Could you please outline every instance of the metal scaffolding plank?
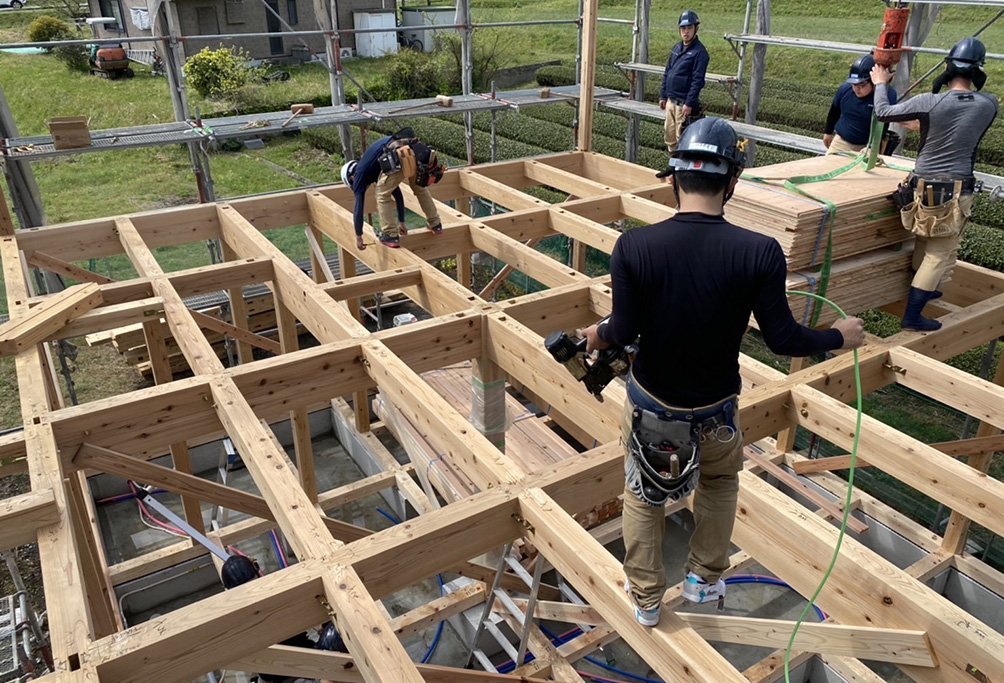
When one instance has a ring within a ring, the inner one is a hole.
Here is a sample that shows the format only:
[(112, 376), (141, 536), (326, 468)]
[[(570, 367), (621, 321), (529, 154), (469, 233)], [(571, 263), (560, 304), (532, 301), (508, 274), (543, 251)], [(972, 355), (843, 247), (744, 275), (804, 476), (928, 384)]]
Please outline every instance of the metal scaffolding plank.
[[(771, 35), (749, 34), (725, 34), (725, 39), (731, 42), (746, 43), (824, 50), (859, 54), (868, 53), (874, 49), (874, 45), (867, 45), (830, 41), (817, 40)], [(949, 50), (939, 48), (917, 47), (904, 46), (903, 50), (907, 50), (917, 53), (947, 55)], [(1004, 59), (1004, 54), (996, 53), (987, 53), (987, 58), (994, 59)]]
[[(324, 126), (363, 124), (381, 120), (430, 115), (442, 115), (484, 111), (518, 110), (522, 106), (552, 104), (565, 98), (578, 98), (579, 85), (552, 88), (550, 98), (541, 98), (539, 88), (496, 93), (495, 100), (487, 95), (470, 95), (453, 97), (453, 107), (441, 107), (426, 99), (371, 103), (362, 108), (354, 105), (340, 105), (316, 108), (313, 114), (299, 116), (291, 120), (289, 110), (251, 115), (203, 119), (200, 127), (193, 121), (99, 130), (91, 132), (91, 145), (87, 147), (57, 150), (53, 147), (51, 136), (45, 135), (4, 139), (1, 152), (10, 158), (32, 160), (90, 152), (134, 148), (223, 139), (237, 139)], [(598, 101), (619, 97), (620, 91), (604, 88), (594, 88), (594, 98)]]
[[(631, 71), (662, 75), (665, 71), (665, 67), (651, 64), (636, 62), (628, 62), (626, 63), (616, 62), (615, 66), (626, 71)], [(705, 73), (706, 80), (725, 84), (733, 84), (737, 82), (736, 76), (709, 73)]]

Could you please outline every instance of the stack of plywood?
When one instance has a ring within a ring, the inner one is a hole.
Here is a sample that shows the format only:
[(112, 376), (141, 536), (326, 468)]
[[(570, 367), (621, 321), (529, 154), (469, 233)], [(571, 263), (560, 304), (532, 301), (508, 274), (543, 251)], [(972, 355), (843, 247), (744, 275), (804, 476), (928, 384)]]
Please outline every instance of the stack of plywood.
[[(806, 197), (783, 187), (783, 178), (823, 175), (845, 166), (850, 161), (846, 157), (830, 155), (752, 169), (747, 174), (772, 180), (765, 184), (741, 179), (732, 199), (726, 206), (725, 217), (734, 223), (774, 237), (781, 245), (791, 270), (807, 268), (822, 261), (830, 222), (830, 210), (827, 203)], [(911, 236), (902, 227), (898, 212), (889, 197), (906, 175), (905, 171), (879, 166), (868, 172), (861, 167), (824, 181), (799, 185), (805, 192), (834, 203), (837, 208), (832, 224), (834, 261), (905, 241)]]
[[(733, 198), (726, 206), (725, 217), (734, 223), (778, 239), (786, 258), (789, 272), (787, 289), (819, 293), (822, 266), (825, 256), (828, 231), (832, 229), (832, 267), (825, 295), (851, 314), (906, 298), (911, 277), (912, 235), (902, 227), (900, 216), (890, 196), (907, 171), (880, 166), (868, 172), (860, 166), (831, 179), (798, 185), (804, 191), (833, 203), (837, 209), (834, 217), (827, 202), (807, 197), (784, 187), (784, 178), (825, 175), (847, 165), (850, 159), (840, 156), (824, 156), (751, 169), (748, 173), (767, 182), (740, 181)], [(811, 322), (811, 303), (807, 297), (791, 296), (789, 302), (797, 321)], [(818, 320), (819, 325), (831, 323), (838, 315), (827, 306)]]

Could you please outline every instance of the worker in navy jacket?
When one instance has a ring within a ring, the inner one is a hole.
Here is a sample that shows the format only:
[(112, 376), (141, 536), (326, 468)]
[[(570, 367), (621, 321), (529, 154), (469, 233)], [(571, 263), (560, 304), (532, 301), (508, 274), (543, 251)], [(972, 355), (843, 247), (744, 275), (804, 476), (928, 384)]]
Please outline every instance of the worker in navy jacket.
[(709, 62), (709, 56), (707, 50), (697, 37), (699, 22), (698, 14), (692, 10), (686, 10), (680, 15), (679, 30), (682, 40), (675, 45), (670, 54), (663, 77), (661, 86), (659, 106), (666, 111), (665, 126), (665, 141), (670, 154), (674, 151), (684, 128), (692, 120), (700, 115), (700, 93), (705, 84), (705, 76)]

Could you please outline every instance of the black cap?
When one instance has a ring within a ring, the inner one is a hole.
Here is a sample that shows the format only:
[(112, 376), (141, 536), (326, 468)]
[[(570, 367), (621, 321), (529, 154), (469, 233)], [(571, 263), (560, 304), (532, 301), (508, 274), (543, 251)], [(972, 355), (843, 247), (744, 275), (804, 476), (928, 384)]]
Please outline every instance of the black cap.
[(858, 84), (871, 80), (870, 72), (875, 65), (875, 59), (869, 54), (858, 57), (853, 63), (850, 69), (849, 75), (845, 82), (851, 84)]
[(258, 578), (258, 572), (253, 562), (247, 557), (240, 555), (231, 555), (224, 563), (221, 572), (221, 579), (223, 584), (226, 589), (230, 589), (248, 582), (254, 579)]

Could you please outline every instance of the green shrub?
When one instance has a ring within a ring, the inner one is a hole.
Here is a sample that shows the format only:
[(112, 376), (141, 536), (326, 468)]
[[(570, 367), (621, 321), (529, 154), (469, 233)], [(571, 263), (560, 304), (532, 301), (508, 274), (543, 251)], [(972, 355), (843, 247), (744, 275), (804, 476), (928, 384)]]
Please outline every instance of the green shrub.
[(969, 263), (997, 271), (1004, 272), (1004, 231), (975, 224), (970, 224), (966, 229), (961, 242), (958, 253), (958, 258)]
[(249, 57), (241, 48), (221, 48), (213, 51), (207, 47), (186, 61), (184, 69), (187, 84), (204, 97), (225, 98), (233, 97), (250, 81), (257, 79), (260, 74), (261, 69), (250, 69), (244, 66)]
[(81, 45), (58, 45), (52, 51), (53, 55), (65, 64), (70, 70), (74, 71), (87, 72), (90, 68), (89, 55), (87, 49)]
[(431, 97), (446, 91), (446, 82), (442, 62), (426, 54), (412, 50), (403, 50), (392, 56), (389, 60), (386, 71), (388, 87), (392, 96), (388, 99), (415, 99)]
[[(42, 15), (37, 18), (30, 24), (26, 36), (28, 42), (47, 42), (61, 40), (72, 39), (74, 35), (72, 30), (68, 24), (60, 18), (49, 15)], [(47, 52), (53, 52), (53, 47), (44, 47)]]

